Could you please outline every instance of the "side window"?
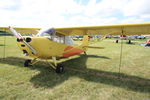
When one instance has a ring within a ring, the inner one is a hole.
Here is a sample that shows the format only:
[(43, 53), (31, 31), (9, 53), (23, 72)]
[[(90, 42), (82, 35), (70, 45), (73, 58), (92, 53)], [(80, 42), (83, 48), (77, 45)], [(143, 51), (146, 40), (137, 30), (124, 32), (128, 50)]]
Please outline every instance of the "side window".
[(48, 33), (44, 33), (41, 35), (49, 37), (50, 35)]
[(64, 37), (54, 36), (53, 41), (60, 43), (64, 43)]

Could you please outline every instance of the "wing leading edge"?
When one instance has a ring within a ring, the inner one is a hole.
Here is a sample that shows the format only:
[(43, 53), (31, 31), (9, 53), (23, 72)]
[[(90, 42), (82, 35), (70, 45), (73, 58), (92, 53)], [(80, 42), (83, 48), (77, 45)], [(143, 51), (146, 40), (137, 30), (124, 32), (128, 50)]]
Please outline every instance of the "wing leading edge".
[[(15, 27), (12, 29), (15, 29), (18, 33), (23, 34), (37, 34), (41, 28), (19, 28)], [(10, 32), (9, 27), (0, 27), (0, 31), (3, 31), (11, 33), (11, 30)]]
[[(110, 25), (96, 26), (92, 26), (76, 27), (60, 28), (54, 28), (55, 32), (60, 34), (68, 36), (75, 35), (101, 35), (99, 34), (104, 35), (104, 34), (119, 35), (146, 35), (150, 34), (150, 22), (148, 23), (143, 23), (127, 24)], [(18, 33), (23, 34), (25, 33), (30, 34), (37, 34), (41, 28), (16, 28), (18, 27), (14, 28)], [(7, 27), (0, 27), (0, 31), (3, 31), (10, 32), (9, 28)]]
[(55, 28), (55, 31), (61, 33), (65, 35), (92, 35), (107, 34), (109, 33), (113, 35), (145, 35), (150, 34), (150, 23), (138, 23), (134, 24), (124, 24), (112, 25), (96, 26), (79, 27), (75, 27), (63, 28)]

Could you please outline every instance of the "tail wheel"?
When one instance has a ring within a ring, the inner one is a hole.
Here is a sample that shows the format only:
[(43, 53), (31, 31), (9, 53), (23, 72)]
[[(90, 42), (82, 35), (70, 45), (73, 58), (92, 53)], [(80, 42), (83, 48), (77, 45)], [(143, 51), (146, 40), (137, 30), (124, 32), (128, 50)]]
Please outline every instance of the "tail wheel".
[(29, 60), (25, 60), (24, 65), (24, 67), (27, 67), (31, 65), (31, 60), (27, 59)]
[(65, 68), (61, 65), (57, 65), (56, 70), (55, 69), (56, 73), (62, 73), (64, 69)]

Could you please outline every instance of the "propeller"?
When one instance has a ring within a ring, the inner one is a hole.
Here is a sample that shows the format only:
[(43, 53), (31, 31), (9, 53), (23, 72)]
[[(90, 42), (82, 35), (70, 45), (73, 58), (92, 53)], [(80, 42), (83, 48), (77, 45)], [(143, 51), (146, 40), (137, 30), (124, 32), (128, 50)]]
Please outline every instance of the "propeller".
[(9, 30), (14, 34), (14, 37), (15, 35), (17, 39), (23, 39), (23, 38), (20, 33), (19, 34), (16, 30), (9, 26)]
[(13, 28), (9, 26), (9, 29), (14, 35), (17, 39), (22, 41), (32, 52), (34, 55), (37, 55), (37, 53), (35, 49), (33, 47), (32, 49), (32, 45), (31, 47), (24, 39), (23, 36), (19, 33)]

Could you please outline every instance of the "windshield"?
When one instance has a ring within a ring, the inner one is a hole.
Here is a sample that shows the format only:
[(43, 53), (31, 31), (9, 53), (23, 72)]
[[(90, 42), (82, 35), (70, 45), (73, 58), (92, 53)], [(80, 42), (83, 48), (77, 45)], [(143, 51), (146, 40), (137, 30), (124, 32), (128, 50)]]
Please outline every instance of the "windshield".
[(69, 45), (73, 45), (73, 41), (71, 37), (69, 36), (65, 36), (56, 32), (55, 32), (54, 28), (52, 28), (45, 30), (41, 30), (37, 35), (37, 36), (41, 36), (46, 37), (50, 40), (60, 43), (68, 44)]
[(54, 28), (49, 28), (51, 29), (42, 30), (41, 29), (37, 35), (38, 36), (52, 36), (53, 35), (54, 36), (55, 35), (55, 31)]

